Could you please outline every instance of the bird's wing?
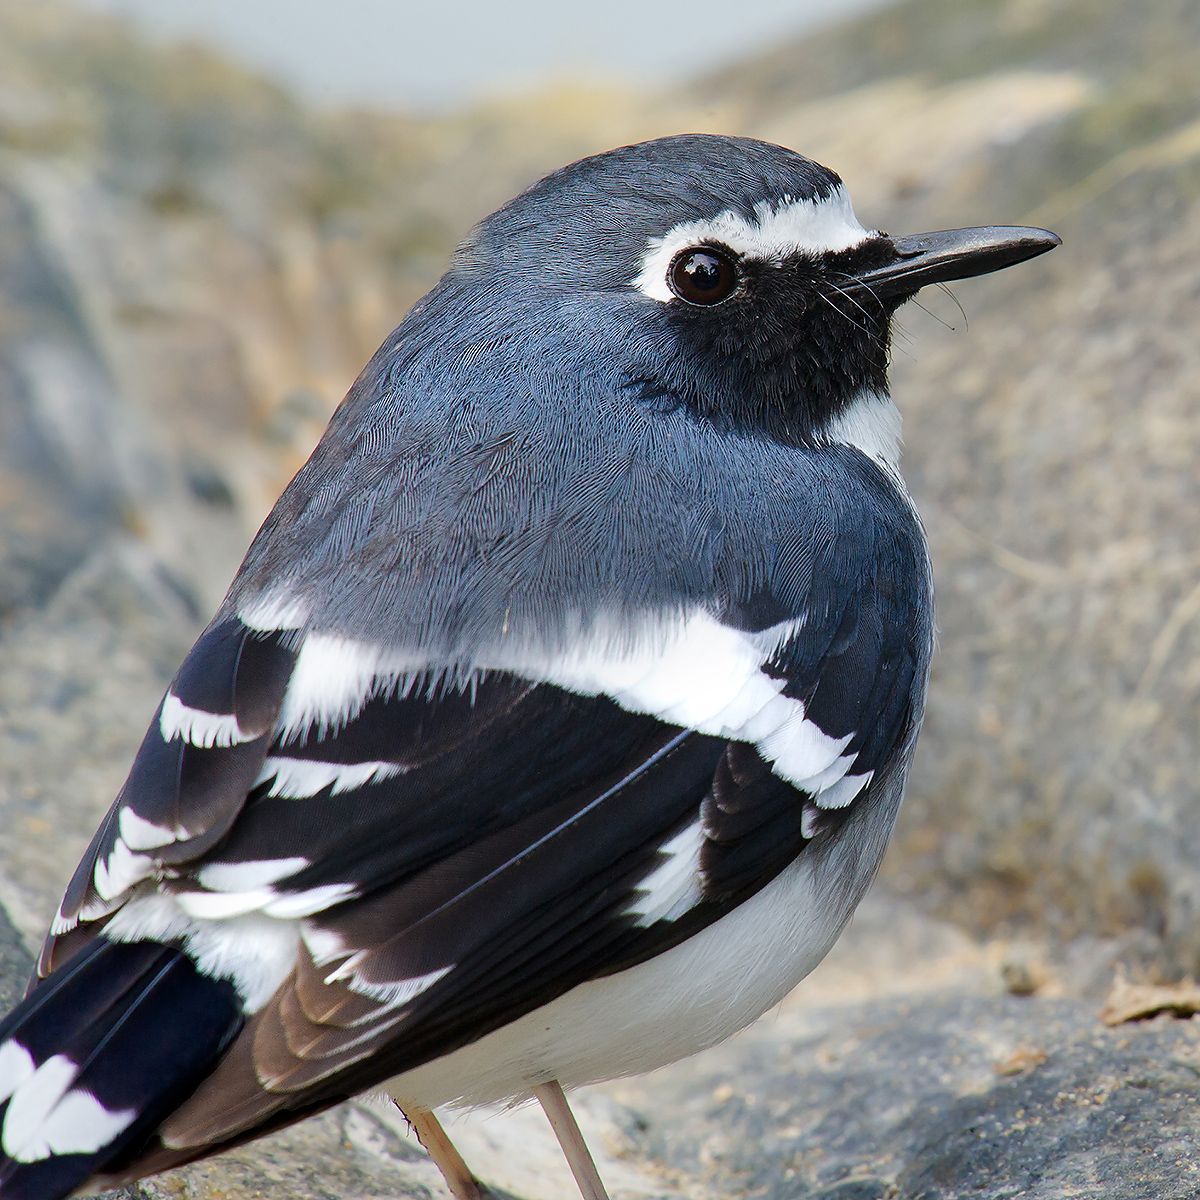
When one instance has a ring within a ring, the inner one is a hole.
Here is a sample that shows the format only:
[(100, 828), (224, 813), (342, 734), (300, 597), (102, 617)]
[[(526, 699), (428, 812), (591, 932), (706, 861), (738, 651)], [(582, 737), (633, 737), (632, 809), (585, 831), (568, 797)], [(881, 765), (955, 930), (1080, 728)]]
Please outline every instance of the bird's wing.
[(198, 641), (163, 701), (124, 787), (71, 884), (41, 964), (43, 974), (100, 931), (113, 940), (158, 939), (182, 944), (203, 971), (234, 981), (250, 1020), (216, 1071), (162, 1128), (171, 1150), (158, 1167), (299, 1116), (475, 1040), (588, 980), (659, 954), (730, 911), (871, 798), (912, 742), (928, 653), (927, 595), (890, 574), (924, 570), (860, 539), (849, 552), (833, 538), (821, 559), (807, 543), (781, 553), (777, 588), (748, 602), (594, 619), (559, 647), (500, 640), (465, 664), (430, 660), (426, 653), (302, 628), (282, 602), (227, 613)]
[(165, 1127), (177, 1158), (339, 1098), (476, 1039), (587, 980), (647, 959), (709, 924), (757, 890), (871, 793), (870, 783), (910, 738), (921, 656), (911, 630), (871, 583), (845, 598), (840, 610), (807, 613), (757, 633), (697, 612), (650, 638), (653, 651), (616, 652), (612, 636), (597, 636), (594, 652), (496, 654), (496, 664), (458, 676), (340, 639), (311, 634), (290, 648), (286, 631), (261, 632), (231, 617), (204, 636), (182, 667), (143, 745), (126, 787), (80, 868), (59, 921), (64, 948), (100, 925), (120, 940), (175, 936), (217, 973), (223, 957), (253, 1016), (221, 1066)]
[(71, 878), (42, 953), (38, 974), (44, 978), (106, 924), (146, 882), (188, 871), (229, 833), (259, 775), (296, 662), (285, 631), (257, 632), (235, 618), (216, 622), (193, 646), (153, 718), (126, 781)]

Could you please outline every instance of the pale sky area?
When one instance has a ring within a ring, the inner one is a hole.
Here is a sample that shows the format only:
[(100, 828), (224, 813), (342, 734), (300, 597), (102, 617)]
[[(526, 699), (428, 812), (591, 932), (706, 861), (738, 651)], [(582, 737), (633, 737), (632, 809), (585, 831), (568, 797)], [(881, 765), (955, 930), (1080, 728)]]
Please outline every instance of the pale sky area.
[(884, 4), (887, 0), (599, 0), (581, 4), (565, 0), (319, 0), (86, 0), (91, 6), (128, 15), (157, 37), (202, 39), (275, 76), (311, 100), (323, 104), (361, 103), (431, 109), (454, 107), (478, 97), (576, 73), (595, 80), (622, 79), (649, 86), (674, 81), (751, 51), (762, 49), (791, 34)]

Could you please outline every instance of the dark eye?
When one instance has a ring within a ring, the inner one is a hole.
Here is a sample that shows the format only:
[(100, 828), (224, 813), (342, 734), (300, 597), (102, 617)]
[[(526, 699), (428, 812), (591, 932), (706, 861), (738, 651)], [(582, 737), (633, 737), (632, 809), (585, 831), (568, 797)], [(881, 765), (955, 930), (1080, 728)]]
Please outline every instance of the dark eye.
[(714, 305), (727, 299), (737, 287), (739, 278), (736, 262), (730, 254), (711, 247), (699, 247), (682, 251), (673, 261), (668, 273), (668, 282), (671, 289), (680, 299), (695, 305)]

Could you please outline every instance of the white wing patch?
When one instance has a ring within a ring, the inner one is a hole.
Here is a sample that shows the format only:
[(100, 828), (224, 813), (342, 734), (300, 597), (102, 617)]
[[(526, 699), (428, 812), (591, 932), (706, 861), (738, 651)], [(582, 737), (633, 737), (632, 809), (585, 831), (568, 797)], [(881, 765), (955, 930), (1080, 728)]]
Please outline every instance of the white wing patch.
[(111, 901), (136, 884), (149, 877), (154, 871), (154, 860), (149, 856), (131, 851), (122, 838), (117, 837), (107, 858), (97, 860), (93, 875), (95, 891), (102, 900)]
[[(425, 991), (453, 969), (454, 964), (438, 969), (423, 975), (385, 983), (369, 983), (357, 977), (355, 969), (362, 956), (361, 951), (324, 978), (327, 985), (342, 979), (352, 991), (376, 1000), (386, 1009), (394, 1009), (402, 1006)], [(376, 1020), (379, 1013), (371, 1013), (369, 1020)]]
[(240, 862), (216, 862), (203, 867), (198, 874), (199, 882), (208, 890), (223, 892), (237, 892), (263, 887), (295, 874), (309, 865), (309, 859), (298, 856), (275, 860), (256, 860)]
[[(90, 1153), (101, 1149), (126, 1129), (136, 1116), (136, 1110), (110, 1112), (90, 1093), (81, 1089), (68, 1090), (78, 1073), (78, 1066), (64, 1055), (54, 1055), (31, 1073), (32, 1059), (16, 1042), (8, 1042), (0, 1051), (0, 1065), (16, 1067), (20, 1080), (5, 1095), (10, 1096), (0, 1139), (4, 1152), (19, 1162), (36, 1162), (57, 1154)], [(15, 1047), (28, 1061), (17, 1062), (14, 1054), (5, 1052), (9, 1046)]]
[(36, 1065), (32, 1055), (17, 1041), (11, 1039), (0, 1045), (0, 1103), (6, 1100), (36, 1072)]
[(271, 917), (282, 919), (291, 919), (312, 915), (358, 895), (357, 887), (353, 883), (344, 882), (316, 886), (301, 892), (283, 893), (262, 906), (262, 912)]
[(301, 935), (305, 945), (315, 965), (324, 966), (344, 958), (351, 952), (340, 933), (324, 928), (311, 921), (304, 921), (301, 925)]
[(638, 896), (622, 911), (636, 917), (635, 925), (645, 927), (661, 920), (674, 921), (683, 915), (702, 899), (700, 871), (700, 853), (705, 841), (705, 833), (700, 821), (695, 821), (660, 847), (660, 853), (667, 855), (667, 859), (645, 877), (637, 887)]
[(816, 783), (837, 760), (854, 735), (834, 738), (826, 734), (813, 722), (805, 719), (803, 704), (799, 701), (786, 701), (792, 708), (766, 732), (757, 737), (751, 736), (744, 739), (754, 742), (765, 760), (772, 764), (776, 774), (806, 791), (814, 791)]
[(229, 979), (238, 991), (248, 1014), (256, 1012), (267, 1002), (292, 969), (300, 942), (299, 923), (294, 920), (275, 919), (260, 912), (249, 912), (222, 919), (196, 919), (182, 906), (183, 897), (162, 892), (136, 898), (125, 905), (105, 928), (103, 937), (119, 942), (135, 942), (146, 939), (167, 942), (178, 939), (201, 973), (217, 978)]
[[(352, 885), (331, 885), (285, 896), (266, 886), (308, 865), (308, 859), (279, 860), (290, 865), (271, 878), (255, 876), (253, 872), (277, 868), (279, 863), (214, 864), (201, 870), (200, 883), (212, 892), (183, 893), (180, 900), (193, 916), (220, 919), (258, 910), (290, 918), (311, 913), (354, 894)], [(57, 935), (71, 930), (82, 920), (93, 920), (108, 914), (131, 888), (156, 874), (155, 856), (140, 851), (154, 850), (187, 836), (186, 830), (169, 830), (144, 819), (126, 805), (118, 814), (119, 833), (108, 855), (97, 860), (93, 873), (93, 885), (99, 901), (77, 916), (67, 919), (59, 911), (50, 930)], [(311, 797), (330, 785), (333, 795), (404, 772), (402, 765), (390, 763), (335, 764), (283, 758), (267, 758), (256, 783), (274, 779), (268, 794), (291, 798)]]
[(125, 897), (121, 895), (109, 900), (98, 898), (84, 905), (78, 914), (68, 917), (64, 915), (61, 906), (51, 923), (50, 933), (55, 936), (69, 931), (81, 923), (85, 924), (102, 918), (117, 910), (125, 901)]
[[(702, 733), (754, 744), (779, 777), (815, 795), (837, 787), (854, 763), (842, 754), (854, 735), (832, 738), (806, 718), (803, 702), (782, 695), (784, 680), (772, 678), (761, 669), (803, 626), (803, 620), (789, 621), (756, 633), (735, 630), (699, 608), (687, 614), (657, 614), (640, 620), (596, 619), (576, 630), (562, 650), (512, 640), (482, 649), (469, 664), (432, 661), (427, 654), (310, 633), (301, 644), (276, 731), (283, 740), (300, 737), (315, 727), (324, 734), (352, 720), (372, 696), (450, 680), (458, 687), (475, 672), (507, 671), (535, 682), (551, 683), (582, 695), (607, 695), (628, 711), (651, 714), (667, 722)], [(268, 759), (258, 782), (273, 778), (272, 794), (302, 797), (333, 784), (335, 791), (348, 789), (404, 769), (399, 764), (369, 763), (349, 765), (292, 760), (279, 756)]]
[(384, 780), (404, 772), (406, 768), (396, 763), (376, 761), (355, 764), (333, 763), (274, 756), (266, 759), (254, 786), (272, 781), (267, 794), (284, 798), (308, 798), (316, 795), (326, 787), (330, 787), (332, 796)]
[(815, 797), (815, 803), (822, 809), (827, 810), (843, 808), (849, 805), (870, 782), (874, 775), (874, 771), (868, 771), (860, 775), (845, 775), (836, 783), (818, 793)]
[(311, 614), (310, 604), (289, 593), (286, 587), (257, 597), (240, 605), (237, 618), (246, 626), (258, 632), (272, 633), (301, 628), (308, 620)]
[(280, 738), (285, 742), (301, 738), (315, 726), (321, 736), (355, 717), (370, 697), (388, 689), (402, 675), (419, 672), (426, 664), (427, 656), (398, 653), (360, 641), (321, 634), (309, 634), (305, 639), (294, 666), (283, 702), (277, 729)]
[(159, 826), (141, 817), (127, 804), (119, 811), (118, 824), (121, 840), (132, 850), (156, 849), (173, 842), (180, 836), (186, 836), (186, 832), (174, 831)]
[(178, 737), (195, 746), (204, 748), (227, 747), (253, 740), (259, 735), (241, 731), (235, 714), (218, 714), (187, 706), (169, 690), (163, 702), (159, 723), (162, 739), (168, 743)]
[[(120, 807), (117, 818), (119, 834), (107, 856), (97, 860), (93, 873), (93, 887), (101, 903), (91, 905), (76, 917), (66, 918), (59, 912), (51, 928), (55, 936), (75, 927), (82, 920), (93, 920), (112, 911), (112, 903), (139, 883), (153, 876), (157, 869), (154, 855), (149, 853), (189, 836), (184, 828), (169, 829), (141, 817), (129, 804)], [(188, 706), (169, 690), (164, 699), (159, 717), (159, 731), (165, 743), (178, 738), (198, 748), (225, 748), (253, 740), (262, 734), (249, 734), (241, 730), (235, 714), (214, 713)]]
[(687, 247), (717, 242), (744, 256), (778, 264), (791, 255), (802, 254), (813, 256), (852, 248), (873, 235), (858, 222), (845, 189), (840, 186), (826, 199), (796, 200), (785, 197), (776, 205), (764, 200), (755, 206), (753, 221), (729, 209), (711, 220), (690, 221), (674, 226), (664, 236), (650, 240), (638, 274), (631, 284), (651, 299), (669, 303), (676, 298), (667, 283), (667, 273), (676, 255)]
[(175, 893), (175, 899), (182, 910), (190, 916), (201, 920), (218, 921), (259, 911), (269, 917), (289, 919), (310, 915), (357, 895), (357, 889), (353, 883), (324, 884), (298, 892), (280, 892), (269, 886), (236, 891), (190, 891)]
[(586, 637), (574, 638), (570, 652), (554, 656), (533, 650), (503, 650), (480, 656), (475, 668), (509, 670), (528, 678), (556, 684), (580, 694), (607, 694), (628, 711), (649, 713), (674, 724), (706, 734), (754, 744), (780, 777), (808, 792), (831, 785), (845, 773), (851, 763), (827, 776), (854, 735), (832, 739), (806, 718), (803, 702), (781, 695), (785, 681), (766, 675), (762, 668), (803, 625), (791, 620), (754, 634), (724, 625), (700, 609), (685, 616), (648, 622), (639, 630), (596, 622)]
[(154, 850), (189, 836), (184, 829), (169, 830), (142, 818), (127, 804), (118, 811), (118, 835), (107, 857), (98, 859), (93, 874), (93, 885), (100, 902), (88, 906), (75, 918), (65, 919), (60, 911), (51, 930), (57, 934), (74, 927), (80, 920), (91, 921), (112, 911), (115, 902), (132, 887), (155, 874), (156, 866), (154, 856), (139, 851)]
[(49, 1058), (19, 1085), (11, 1095), (0, 1140), (5, 1153), (21, 1161), (30, 1161), (48, 1155), (35, 1153), (29, 1158), (21, 1154), (68, 1090), (78, 1073), (78, 1066), (64, 1055), (58, 1054)]

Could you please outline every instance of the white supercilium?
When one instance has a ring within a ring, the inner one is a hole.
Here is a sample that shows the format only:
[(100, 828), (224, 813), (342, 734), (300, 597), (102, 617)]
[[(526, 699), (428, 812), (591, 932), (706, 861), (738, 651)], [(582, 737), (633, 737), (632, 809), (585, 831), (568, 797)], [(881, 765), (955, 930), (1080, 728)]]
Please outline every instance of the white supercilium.
[(755, 207), (752, 221), (729, 209), (711, 220), (694, 220), (676, 225), (661, 237), (651, 239), (633, 286), (652, 299), (666, 303), (675, 299), (666, 278), (676, 254), (692, 246), (719, 243), (739, 255), (777, 264), (793, 254), (816, 255), (850, 249), (873, 235), (858, 222), (845, 189), (840, 186), (826, 199), (796, 200), (784, 197), (776, 204), (762, 200)]

